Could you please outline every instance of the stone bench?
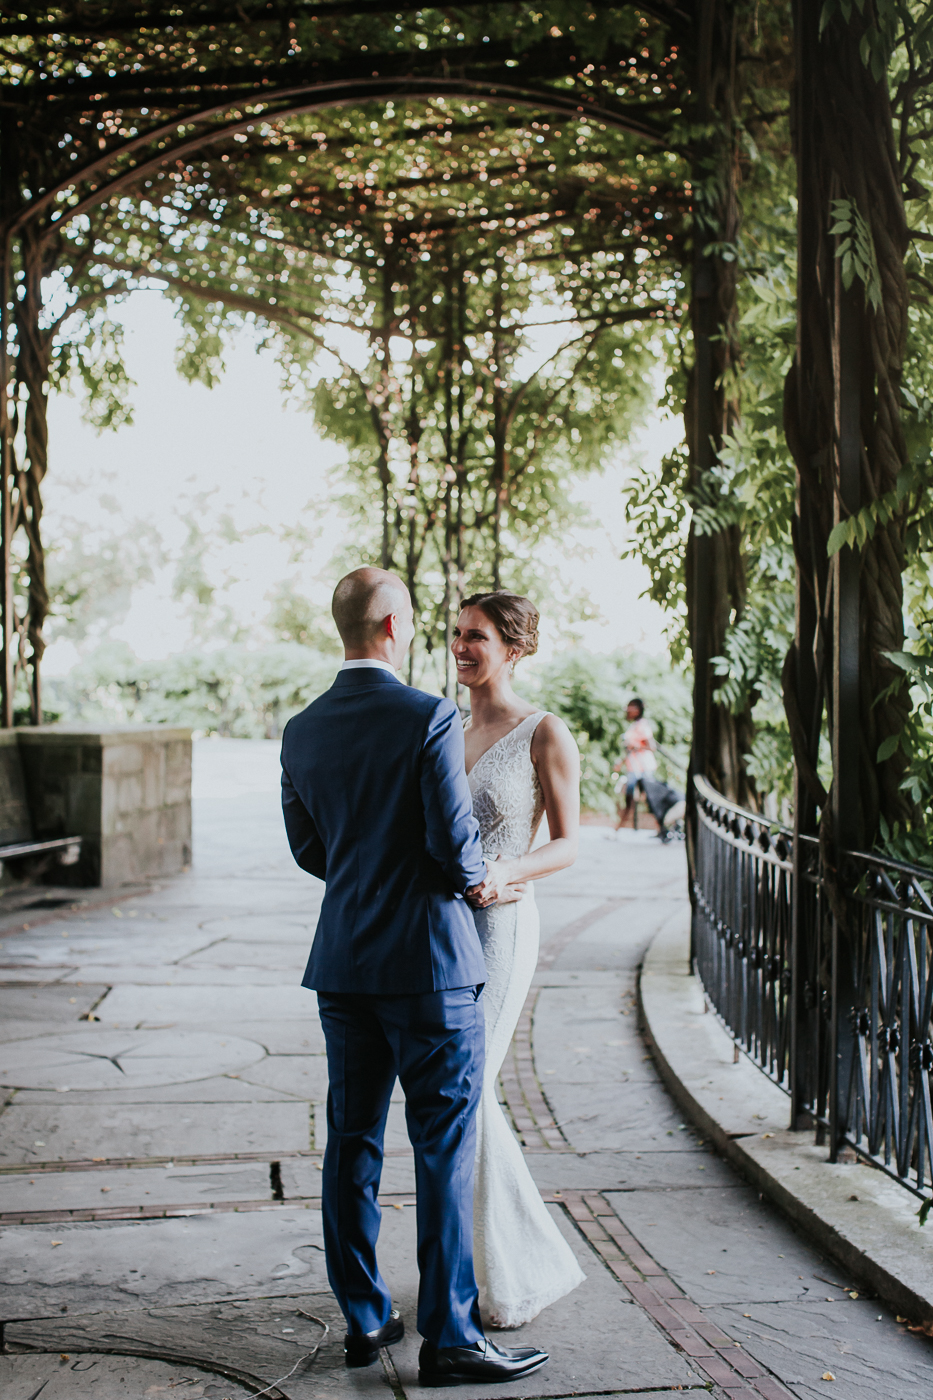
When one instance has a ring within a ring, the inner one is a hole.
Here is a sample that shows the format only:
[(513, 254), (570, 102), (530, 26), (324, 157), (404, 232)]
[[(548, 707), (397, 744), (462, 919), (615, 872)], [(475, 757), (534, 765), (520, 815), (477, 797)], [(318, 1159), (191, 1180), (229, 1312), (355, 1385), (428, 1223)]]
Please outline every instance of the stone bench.
[[(2, 731), (0, 755), (14, 745), (21, 764), (31, 840), (56, 846), (80, 839), (80, 850), (72, 865), (56, 872), (57, 883), (111, 887), (179, 873), (191, 862), (191, 730), (160, 725), (106, 726), (56, 724)], [(0, 792), (0, 822), (4, 798)]]
[(46, 839), (35, 839), (26, 792), (21, 753), (16, 730), (0, 731), (0, 862), (5, 872), (15, 880), (40, 878), (53, 868), (77, 866), (80, 858), (82, 839), (80, 835), (64, 835)]

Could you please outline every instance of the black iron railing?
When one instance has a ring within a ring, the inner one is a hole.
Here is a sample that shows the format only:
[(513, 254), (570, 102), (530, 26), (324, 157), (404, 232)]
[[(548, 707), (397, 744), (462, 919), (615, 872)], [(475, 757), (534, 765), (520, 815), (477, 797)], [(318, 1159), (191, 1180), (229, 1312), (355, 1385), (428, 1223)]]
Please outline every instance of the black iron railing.
[(800, 836), (797, 852), (791, 831), (729, 802), (698, 777), (696, 862), (694, 884), (694, 964), (709, 1002), (742, 1051), (789, 1095), (792, 1127), (814, 1126), (834, 1160), (845, 1146), (868, 1158), (913, 1192), (923, 1194), (933, 1181), (933, 1112), (931, 1108), (931, 1072), (933, 1068), (933, 873), (877, 856), (850, 852), (837, 872), (824, 872), (817, 840)]

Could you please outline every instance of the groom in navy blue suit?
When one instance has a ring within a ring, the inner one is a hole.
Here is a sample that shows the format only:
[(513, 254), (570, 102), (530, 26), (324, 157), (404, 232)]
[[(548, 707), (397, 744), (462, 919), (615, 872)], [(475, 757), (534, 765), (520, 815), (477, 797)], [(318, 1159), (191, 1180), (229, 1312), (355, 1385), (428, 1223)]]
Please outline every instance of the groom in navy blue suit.
[(472, 1258), (475, 1115), (481, 1091), (484, 1057), (482, 990), (487, 973), (467, 894), (481, 899), (487, 873), (464, 770), (462, 723), (453, 702), (404, 686), (395, 676), (415, 635), (411, 601), (403, 581), (381, 569), (362, 568), (340, 580), (332, 607), (347, 657), (332, 687), (287, 724), (282, 744), (283, 811), (290, 846), (298, 864), (327, 885), (303, 985), (316, 990), (327, 1049), (329, 1082), (322, 1204), (328, 1276), (347, 1323), (347, 1365), (366, 1366), (405, 1332), (377, 1265), (376, 1246), (381, 1215), (378, 1199), (386, 1116), (396, 1077), (405, 1092), (407, 1125), (415, 1156), (419, 1269), (418, 1330), (423, 1335), (418, 1378), (425, 1385), (518, 1378), (544, 1364), (548, 1355), (534, 1348), (499, 1349), (483, 1336)]

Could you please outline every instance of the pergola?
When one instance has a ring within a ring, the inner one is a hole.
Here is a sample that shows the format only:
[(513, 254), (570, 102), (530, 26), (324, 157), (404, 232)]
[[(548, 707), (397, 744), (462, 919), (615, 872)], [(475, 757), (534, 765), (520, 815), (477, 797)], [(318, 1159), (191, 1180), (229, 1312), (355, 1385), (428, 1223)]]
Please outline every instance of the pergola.
[[(690, 291), (694, 358), (686, 430), (694, 486), (714, 467), (725, 426), (724, 377), (735, 298), (735, 267), (726, 255), (738, 218), (733, 159), (736, 38), (745, 0), (598, 0), (535, 6), (492, 0), (432, 9), (407, 0), (243, 0), (236, 6), (204, 0), (69, 0), (41, 11), (0, 3), (0, 39), (8, 63), (0, 110), (2, 535), (2, 724), (12, 725), (16, 667), (30, 667), (33, 723), (41, 722), (42, 624), (48, 608), (40, 527), (47, 450), (45, 362), (42, 351), (42, 282), (50, 251), (65, 225), (125, 193), (144, 192), (149, 179), (258, 122), (393, 98), (465, 98), (618, 128), (639, 141), (676, 150), (690, 162), (694, 196)], [(795, 834), (821, 833), (827, 889), (838, 905), (840, 853), (872, 844), (880, 815), (905, 812), (902, 755), (876, 765), (878, 744), (903, 726), (907, 702), (898, 690), (877, 701), (895, 675), (884, 653), (901, 648), (902, 528), (896, 517), (862, 550), (826, 551), (832, 528), (871, 498), (892, 490), (905, 457), (898, 403), (898, 379), (906, 332), (904, 173), (894, 144), (886, 85), (864, 60), (871, 9), (794, 0), (786, 15), (794, 67), (791, 93), (799, 194), (797, 352), (787, 385), (785, 427), (798, 470), (794, 544), (798, 563), (796, 639), (785, 668), (785, 695), (796, 763)], [(740, 799), (734, 718), (716, 701), (712, 658), (720, 653), (730, 613), (737, 544), (725, 531), (692, 535), (688, 554), (690, 631), (695, 677), (692, 771), (726, 796)], [(844, 290), (832, 227), (833, 206), (846, 198), (872, 235), (879, 263), (879, 299), (869, 306), (860, 284)], [(29, 608), (17, 618), (11, 580), (12, 541), (19, 530), (28, 537)], [(817, 774), (817, 750), (825, 714), (833, 746), (833, 783), (827, 795)], [(647, 81), (664, 58), (664, 86)]]

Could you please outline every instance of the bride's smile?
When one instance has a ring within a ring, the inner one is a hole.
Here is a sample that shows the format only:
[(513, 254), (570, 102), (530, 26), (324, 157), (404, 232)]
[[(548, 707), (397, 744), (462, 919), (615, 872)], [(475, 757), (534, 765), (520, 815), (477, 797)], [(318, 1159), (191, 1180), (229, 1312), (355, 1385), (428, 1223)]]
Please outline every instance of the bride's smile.
[(465, 607), (461, 614), (454, 632), (451, 649), (455, 659), (458, 679), (463, 684), (471, 688), (478, 685), (485, 685), (497, 674), (505, 673), (514, 658), (514, 651), (504, 645), (495, 628), (478, 607)]

